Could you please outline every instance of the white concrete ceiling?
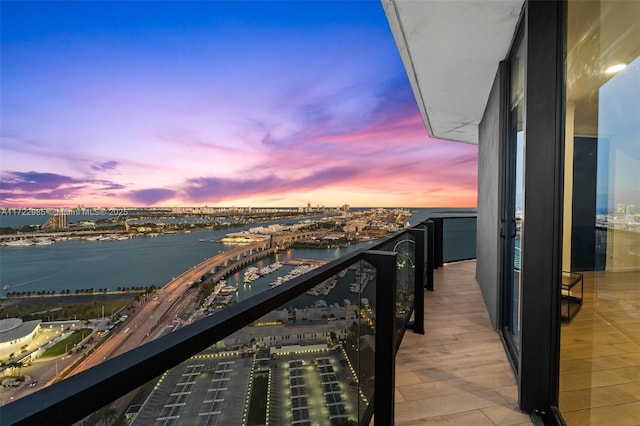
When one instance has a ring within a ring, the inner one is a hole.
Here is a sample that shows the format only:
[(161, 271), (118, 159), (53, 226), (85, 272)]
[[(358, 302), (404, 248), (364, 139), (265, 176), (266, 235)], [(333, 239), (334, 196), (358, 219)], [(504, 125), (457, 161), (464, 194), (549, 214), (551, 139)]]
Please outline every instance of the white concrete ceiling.
[(381, 0), (385, 12), (429, 134), (434, 137), (470, 143), (478, 143), (478, 125), (482, 117), (499, 62), (506, 57), (524, 1), (520, 0)]

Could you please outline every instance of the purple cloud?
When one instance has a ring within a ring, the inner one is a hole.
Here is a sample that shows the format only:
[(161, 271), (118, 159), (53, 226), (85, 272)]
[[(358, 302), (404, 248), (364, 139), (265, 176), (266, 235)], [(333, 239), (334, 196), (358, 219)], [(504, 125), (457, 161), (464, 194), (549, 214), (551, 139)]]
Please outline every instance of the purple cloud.
[(160, 188), (152, 188), (146, 189), (132, 191), (127, 194), (127, 197), (133, 201), (139, 203), (143, 205), (152, 205), (162, 201), (165, 201), (172, 198), (176, 196), (176, 192), (170, 189)]
[(24, 172), (14, 171), (9, 171), (3, 173), (0, 177), (0, 186), (3, 196), (1, 197), (4, 204), (9, 203), (22, 202), (26, 200), (39, 200), (43, 201), (50, 200), (70, 200), (83, 194), (89, 189), (95, 189), (98, 193), (106, 190), (117, 190), (126, 188), (123, 185), (106, 180), (97, 180), (90, 178), (76, 178), (69, 176), (53, 173), (45, 173), (33, 171)]
[(0, 188), (9, 191), (36, 192), (46, 190), (56, 189), (64, 185), (75, 184), (80, 182), (72, 177), (51, 173), (41, 173), (33, 171), (25, 172), (10, 171), (5, 173), (0, 179)]
[(334, 167), (316, 172), (309, 175), (297, 178), (282, 178), (271, 174), (262, 178), (242, 179), (235, 179), (211, 177), (204, 177), (189, 179), (183, 191), (189, 200), (195, 202), (214, 202), (257, 195), (262, 196), (269, 194), (282, 193), (292, 190), (305, 190), (316, 189), (355, 177), (362, 172), (356, 167)]
[(75, 198), (87, 186), (81, 185), (80, 186), (66, 187), (66, 188), (50, 191), (46, 191), (30, 194), (31, 198), (44, 201), (49, 200), (69, 200)]
[(113, 183), (102, 183), (106, 186), (104, 186), (100, 189), (105, 190), (113, 190), (124, 189), (127, 187), (124, 185)]
[(119, 166), (119, 162), (115, 161), (111, 160), (113, 161), (108, 161), (100, 163), (95, 163), (90, 166), (92, 170), (99, 171), (109, 171), (113, 170)]
[(102, 189), (116, 190), (125, 188), (126, 186), (106, 180), (98, 180), (87, 178), (75, 178), (64, 175), (52, 173), (44, 173), (33, 171), (26, 172), (8, 171), (3, 174), (0, 178), (0, 188), (6, 191), (17, 192), (33, 193), (63, 188), (74, 189), (78, 189), (89, 184), (98, 185), (102, 186)]

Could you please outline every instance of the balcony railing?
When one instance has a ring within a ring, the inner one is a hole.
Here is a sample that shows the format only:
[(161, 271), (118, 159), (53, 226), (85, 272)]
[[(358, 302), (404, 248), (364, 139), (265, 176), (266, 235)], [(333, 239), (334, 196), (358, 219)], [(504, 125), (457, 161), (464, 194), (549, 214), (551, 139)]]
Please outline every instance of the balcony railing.
[[(84, 419), (89, 423), (114, 424), (120, 418), (134, 424), (214, 424), (222, 420), (228, 424), (369, 424), (375, 411), (375, 425), (394, 424), (394, 363), (396, 351), (407, 327), (423, 334), (424, 289), (433, 290), (433, 270), (446, 261), (475, 257), (475, 249), (460, 254), (448, 247), (461, 237), (466, 248), (475, 237), (475, 217), (443, 217), (434, 218), (385, 238), (368, 250), (358, 250), (172, 332), (0, 408), (1, 425), (26, 424), (71, 424)], [(322, 300), (329, 293), (343, 295), (342, 303), (327, 303)]]

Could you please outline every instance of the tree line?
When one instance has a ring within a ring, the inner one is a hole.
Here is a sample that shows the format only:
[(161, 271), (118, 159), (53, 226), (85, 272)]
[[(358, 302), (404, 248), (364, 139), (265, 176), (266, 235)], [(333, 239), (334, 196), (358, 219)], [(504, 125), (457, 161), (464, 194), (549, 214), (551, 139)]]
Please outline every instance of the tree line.
[[(60, 296), (71, 295), (106, 294), (112, 291), (107, 288), (85, 288), (83, 289), (78, 289), (72, 290), (68, 289), (59, 291), (51, 290), (27, 291), (12, 291), (5, 294), (5, 298), (15, 298), (41, 296)], [(133, 292), (152, 292), (158, 288), (154, 285), (142, 286), (118, 287), (116, 288), (116, 292), (120, 293)]]

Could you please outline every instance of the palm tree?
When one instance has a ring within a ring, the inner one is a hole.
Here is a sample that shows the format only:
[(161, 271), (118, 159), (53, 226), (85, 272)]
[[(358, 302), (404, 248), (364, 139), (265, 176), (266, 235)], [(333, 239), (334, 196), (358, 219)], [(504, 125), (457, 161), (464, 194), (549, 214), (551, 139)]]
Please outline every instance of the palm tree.
[(101, 419), (104, 423), (104, 424), (109, 425), (114, 423), (118, 416), (117, 410), (110, 406), (103, 409)]
[(23, 361), (13, 361), (11, 362), (12, 366), (13, 371), (14, 370), (17, 368), (18, 370), (18, 376), (20, 376), (21, 370), (21, 368), (25, 365)]
[(18, 370), (18, 377), (20, 374), (21, 369), (24, 365), (25, 364), (21, 361), (11, 360), (7, 362), (5, 362), (1, 365), (6, 368), (10, 368), (15, 372), (16, 367)]

